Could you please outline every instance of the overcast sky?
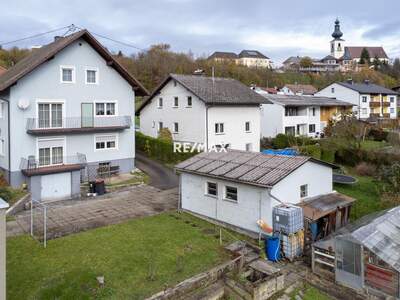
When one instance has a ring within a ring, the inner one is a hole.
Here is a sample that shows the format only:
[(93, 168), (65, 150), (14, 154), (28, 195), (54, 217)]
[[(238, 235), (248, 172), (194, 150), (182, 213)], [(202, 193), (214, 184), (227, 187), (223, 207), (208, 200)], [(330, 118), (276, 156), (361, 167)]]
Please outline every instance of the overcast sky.
[[(197, 56), (208, 55), (217, 50), (237, 52), (243, 49), (255, 49), (261, 51), (278, 64), (289, 56), (304, 55), (315, 57), (322, 57), (329, 54), (329, 43), (335, 19), (339, 17), (346, 45), (361, 46), (383, 46), (390, 57), (400, 57), (400, 0), (367, 1), (349, 0), (326, 1), (320, 0), (261, 0), (257, 1), (213, 0), (81, 0), (60, 1), (56, 0), (13, 0), (2, 4), (0, 15), (0, 43), (66, 26), (72, 23), (97, 33), (135, 45), (143, 49), (158, 43), (169, 43), (173, 50), (183, 52), (191, 51)], [(27, 47), (48, 43), (54, 34), (45, 37), (14, 44)], [(108, 48), (115, 51), (120, 50), (127, 54), (139, 51), (100, 39)]]

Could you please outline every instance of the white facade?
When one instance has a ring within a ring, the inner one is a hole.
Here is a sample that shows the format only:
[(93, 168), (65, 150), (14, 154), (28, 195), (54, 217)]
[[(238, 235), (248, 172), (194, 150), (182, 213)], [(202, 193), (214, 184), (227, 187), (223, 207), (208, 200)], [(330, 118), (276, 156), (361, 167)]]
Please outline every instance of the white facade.
[[(150, 102), (140, 111), (140, 131), (144, 134), (156, 138), (161, 126), (170, 130), (174, 141), (181, 142), (198, 143), (208, 147), (229, 145), (229, 148), (238, 150), (259, 151), (260, 147), (260, 107), (257, 105), (250, 106), (244, 105), (226, 105), (208, 106), (194, 94), (178, 82), (170, 80)], [(250, 127), (246, 129), (247, 121)], [(219, 125), (215, 124), (222, 124), (222, 131)], [(218, 132), (216, 132), (216, 126), (218, 126)], [(191, 105), (187, 104), (191, 101)]]
[(264, 58), (243, 57), (242, 57), (236, 60), (237, 62), (237, 64), (243, 65), (249, 67), (271, 68), (271, 64), (270, 59)]
[[(280, 204), (274, 197), (285, 203), (297, 204), (307, 198), (330, 193), (332, 192), (332, 169), (328, 166), (321, 165), (313, 162), (307, 162), (275, 185), (271, 190), (261, 187), (198, 175), (186, 173), (181, 173), (181, 204), (183, 209), (201, 215), (247, 230), (253, 232), (260, 232), (256, 221), (263, 220), (272, 227), (272, 211), (274, 207)], [(237, 188), (237, 201), (229, 200), (225, 198), (225, 190), (226, 186)], [(216, 183), (218, 192), (216, 196), (207, 195), (207, 182)], [(300, 187), (307, 184), (307, 197), (302, 198), (300, 194)]]
[[(349, 88), (337, 83), (333, 83), (315, 94), (317, 96), (333, 97), (339, 100), (347, 102), (354, 104), (353, 108), (353, 112), (356, 117), (360, 119), (365, 119), (369, 118), (373, 113), (378, 114), (379, 117), (383, 117), (383, 113), (389, 113), (389, 118), (393, 119), (397, 118), (397, 110), (396, 110), (398, 98), (395, 94), (391, 95), (387, 95), (377, 94), (376, 95), (364, 93), (364, 94), (357, 91)], [(381, 107), (382, 102), (389, 102), (388, 107)], [(381, 105), (374, 107), (372, 102), (377, 102)]]
[[(281, 133), (285, 134), (294, 134), (295, 136), (304, 135), (311, 137), (318, 137), (325, 125), (321, 122), (320, 115), (320, 106), (293, 107), (293, 111), (288, 107), (274, 103), (276, 104), (263, 104), (261, 107), (261, 137), (275, 137), (276, 135)], [(292, 113), (297, 115), (289, 115)]]

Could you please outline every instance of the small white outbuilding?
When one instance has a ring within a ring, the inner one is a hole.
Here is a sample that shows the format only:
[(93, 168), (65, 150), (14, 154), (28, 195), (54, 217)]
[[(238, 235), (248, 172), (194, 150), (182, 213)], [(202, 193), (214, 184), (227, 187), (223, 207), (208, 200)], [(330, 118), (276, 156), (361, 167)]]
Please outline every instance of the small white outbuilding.
[(176, 170), (180, 175), (180, 204), (182, 209), (253, 233), (259, 233), (257, 221), (262, 220), (271, 226), (273, 221), (272, 216), (273, 208), (281, 203), (294, 204), (304, 203), (309, 199), (315, 201), (320, 197), (337, 193), (333, 191), (332, 176), (332, 169), (336, 167), (331, 164), (308, 157), (299, 156), (268, 155), (263, 153), (229, 150), (225, 152), (207, 152), (201, 153), (177, 165)]

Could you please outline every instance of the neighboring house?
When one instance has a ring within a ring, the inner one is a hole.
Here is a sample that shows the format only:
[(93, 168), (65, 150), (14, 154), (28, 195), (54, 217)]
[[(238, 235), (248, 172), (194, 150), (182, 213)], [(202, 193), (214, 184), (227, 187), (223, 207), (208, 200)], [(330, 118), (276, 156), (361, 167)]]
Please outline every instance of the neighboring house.
[(218, 51), (214, 53), (208, 57), (209, 60), (213, 60), (219, 62), (234, 62), (237, 64), (243, 65), (249, 67), (269, 68), (273, 66), (272, 65), (270, 58), (269, 58), (260, 52), (256, 50), (243, 50), (238, 54), (231, 52), (222, 52)]
[(165, 127), (170, 129), (174, 141), (201, 144), (207, 149), (214, 147), (228, 147), (234, 149), (254, 151), (259, 151), (260, 139), (260, 105), (265, 99), (245, 85), (236, 80), (227, 78), (215, 78), (198, 75), (184, 75), (170, 74), (155, 90), (147, 100), (140, 106), (136, 112), (140, 117), (140, 130), (143, 134), (157, 138), (160, 130)]
[(213, 60), (219, 62), (236, 62), (238, 58), (238, 55), (232, 52), (221, 52), (217, 51), (208, 57), (209, 60)]
[(341, 194), (334, 192), (332, 186), (332, 170), (335, 166), (309, 157), (298, 156), (271, 155), (260, 153), (229, 150), (228, 152), (205, 152), (197, 155), (177, 165), (176, 170), (180, 175), (180, 205), (182, 209), (213, 220), (253, 233), (259, 233), (260, 229), (257, 225), (257, 220), (262, 220), (272, 227), (273, 223), (272, 212), (274, 207), (283, 203), (294, 205), (305, 203), (310, 199), (317, 202), (319, 197), (327, 198), (330, 204), (336, 208), (341, 206)]
[(0, 76), (6, 72), (7, 70), (7, 69), (1, 66), (0, 67)]
[[(391, 89), (399, 94), (400, 92), (400, 86), (395, 86), (397, 87), (394, 87)], [(397, 104), (398, 110), (400, 107), (400, 102), (398, 99)]]
[(307, 84), (287, 84), (282, 88), (279, 91), (285, 95), (313, 95), (318, 91), (314, 86)]
[(366, 81), (363, 83), (356, 83), (351, 80), (344, 82), (338, 82), (331, 84), (315, 94), (317, 96), (334, 97), (337, 99), (354, 104), (353, 111), (357, 118), (364, 120), (374, 120), (378, 118), (386, 118), (395, 119), (397, 116), (396, 107), (397, 109), (397, 92), (381, 86)]
[(270, 68), (271, 67), (271, 63), (270, 58), (266, 56), (260, 52), (256, 50), (243, 50), (239, 53), (238, 58), (238, 64), (244, 65), (250, 67), (266, 68)]
[(292, 56), (288, 58), (283, 62), (283, 66), (282, 67), (283, 69), (288, 71), (293, 70), (298, 70), (300, 66), (300, 61), (301, 61), (303, 57), (297, 56)]
[(303, 135), (319, 138), (329, 120), (333, 119), (344, 112), (351, 112), (352, 104), (332, 98), (309, 96), (283, 95), (264, 95), (266, 101), (261, 108), (261, 137), (274, 137), (278, 134), (282, 133), (296, 136)]
[(80, 192), (80, 180), (88, 175), (96, 177), (98, 173), (86, 174), (90, 166), (92, 172), (111, 168), (122, 173), (130, 172), (134, 168), (135, 146), (133, 122), (135, 96), (147, 95), (145, 88), (126, 71), (100, 43), (86, 29), (68, 36), (55, 38), (55, 41), (34, 51), (27, 57), (23, 59), (0, 77), (0, 97), (1, 101), (0, 124), (1, 132), (0, 143), (0, 167), (11, 185), (15, 187), (27, 182), (34, 200), (60, 199), (78, 196)]
[(256, 86), (252, 86), (251, 88), (255, 91), (260, 94), (278, 94), (278, 92), (279, 92), (277, 88), (260, 87)]
[(400, 299), (400, 287), (399, 283), (400, 273), (400, 207), (393, 208), (365, 216), (350, 224), (340, 229), (332, 235), (313, 244), (312, 267), (313, 271), (322, 275), (332, 272), (336, 282), (359, 291), (364, 291), (365, 294), (372, 295), (376, 299)]

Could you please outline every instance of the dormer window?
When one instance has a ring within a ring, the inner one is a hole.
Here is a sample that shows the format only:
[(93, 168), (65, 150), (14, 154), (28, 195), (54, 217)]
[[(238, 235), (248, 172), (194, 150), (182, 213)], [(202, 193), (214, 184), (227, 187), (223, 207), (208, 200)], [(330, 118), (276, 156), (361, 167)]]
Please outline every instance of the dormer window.
[(75, 67), (71, 66), (61, 66), (60, 75), (61, 78), (60, 79), (61, 83), (75, 83)]
[(98, 84), (98, 70), (96, 69), (86, 69), (86, 84)]

